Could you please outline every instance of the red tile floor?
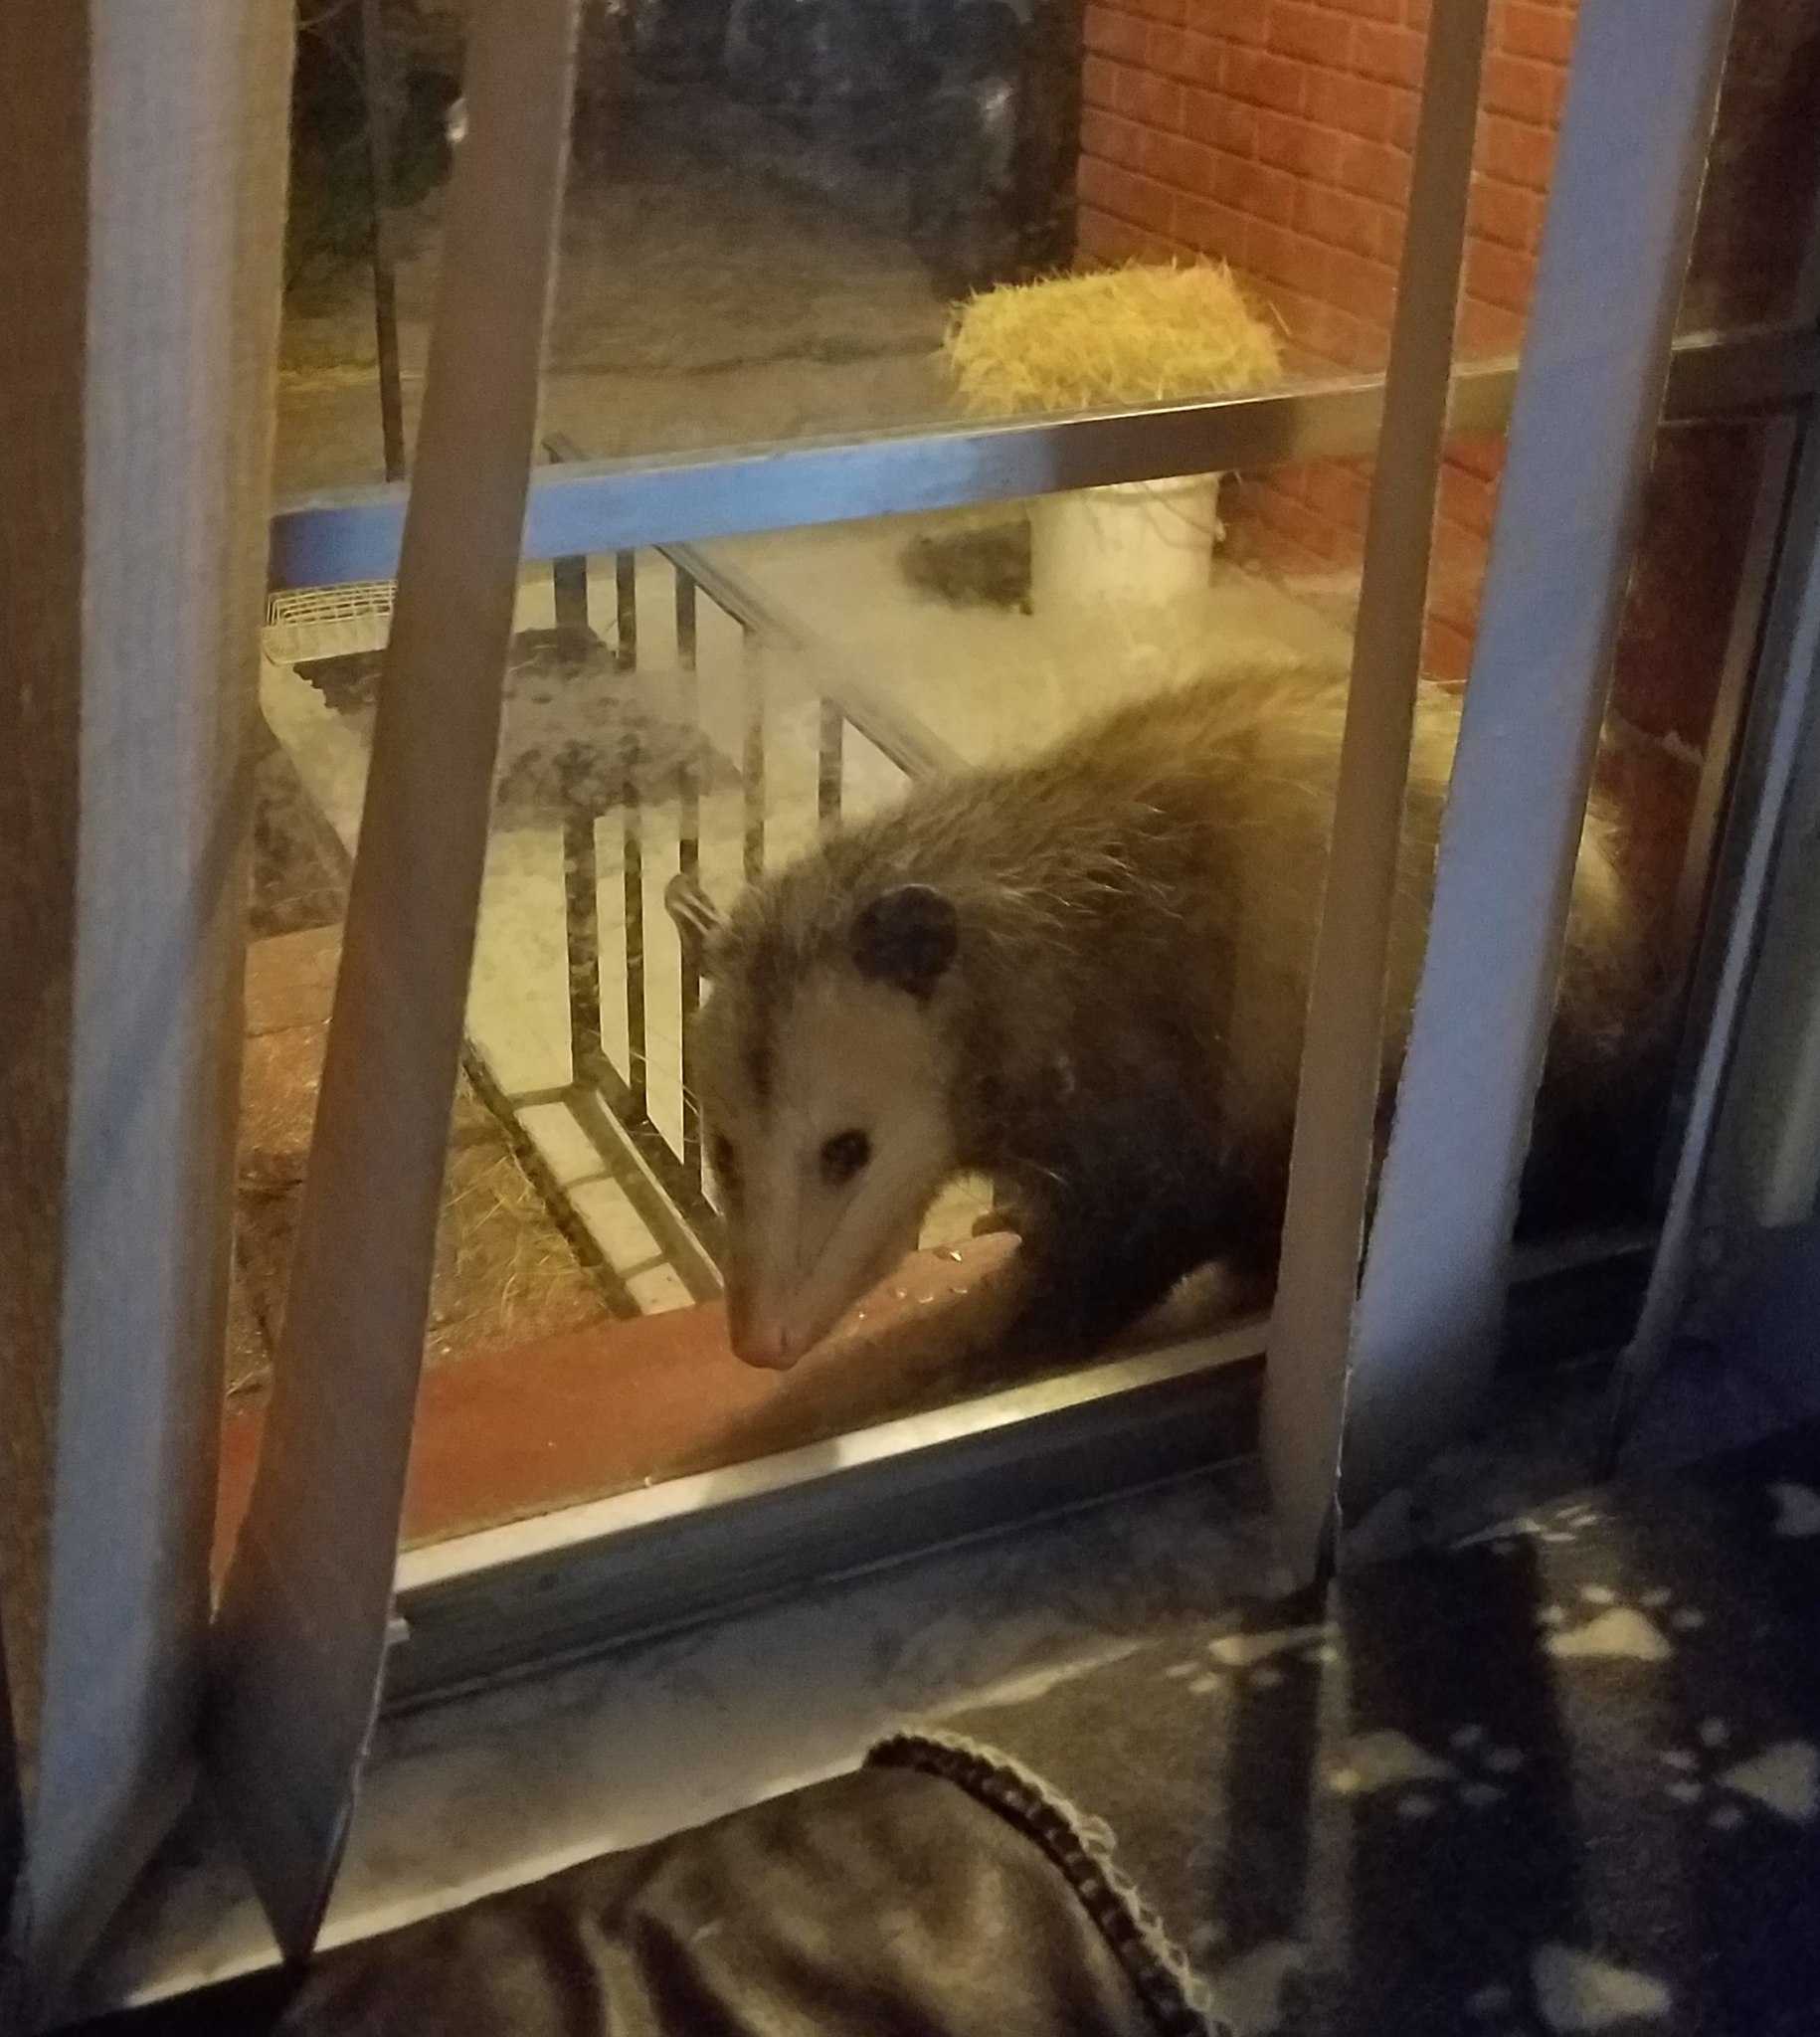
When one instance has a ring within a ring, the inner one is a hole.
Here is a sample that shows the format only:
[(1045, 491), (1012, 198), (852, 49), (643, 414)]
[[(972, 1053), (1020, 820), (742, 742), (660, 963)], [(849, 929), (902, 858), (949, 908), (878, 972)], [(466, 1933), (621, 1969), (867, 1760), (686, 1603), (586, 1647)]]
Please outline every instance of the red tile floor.
[[(718, 1303), (621, 1321), (554, 1223), (489, 1111), (464, 1085), (455, 1109), (407, 1503), (405, 1539), (416, 1545), (687, 1473), (726, 1466), (926, 1406), (994, 1382), (978, 1361), (1001, 1300), (989, 1275), (1006, 1259), (1008, 1240), (989, 1237), (961, 1250), (917, 1255), (813, 1356), (785, 1377), (753, 1370), (733, 1358)], [(338, 951), (336, 928), (293, 931), (253, 942), (248, 966), (234, 1347), (216, 1529), (218, 1562), (225, 1561), (249, 1497), (263, 1429), (272, 1351), (302, 1177)]]

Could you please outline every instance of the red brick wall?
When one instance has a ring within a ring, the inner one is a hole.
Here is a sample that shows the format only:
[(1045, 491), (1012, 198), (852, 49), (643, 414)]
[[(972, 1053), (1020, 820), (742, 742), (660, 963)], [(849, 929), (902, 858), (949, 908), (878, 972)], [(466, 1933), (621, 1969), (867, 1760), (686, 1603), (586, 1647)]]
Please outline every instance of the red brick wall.
[[(1284, 322), (1295, 369), (1379, 368), (1385, 360), (1430, 0), (1087, 0), (1077, 245), (1085, 261), (1205, 253), (1228, 261)], [(1614, 667), (1612, 745), (1602, 775), (1627, 816), (1627, 852), (1644, 901), (1669, 914), (1679, 871), (1767, 442), (1760, 420), (1669, 428), (1660, 435)], [(1688, 329), (1735, 326), (1791, 313), (1820, 167), (1820, 0), (1738, 0), (1681, 318)], [(1469, 355), (1515, 352), (1531, 297), (1576, 0), (1493, 0), (1459, 338)], [(1230, 554), (1346, 587), (1359, 565), (1369, 476), (1361, 465), (1327, 463), (1237, 478), (1224, 505)], [(1502, 445), (1456, 442), (1443, 471), (1425, 654), (1433, 676), (1460, 681), (1467, 671), (1496, 503)]]
[[(1079, 187), (1079, 251), (1086, 261), (1196, 254), (1220, 257), (1246, 278), (1285, 324), (1292, 361), (1301, 369), (1379, 368), (1386, 357), (1430, 0), (1088, 0)], [(1576, 0), (1494, 0), (1471, 217), (1460, 342), (1469, 354), (1509, 353), (1517, 348), (1533, 282)], [(1367, 477), (1361, 468), (1329, 464), (1244, 479), (1232, 495), (1233, 545), (1292, 573), (1342, 574), (1358, 564)], [(1429, 662), (1439, 676), (1463, 678), (1496, 493), (1500, 449), (1489, 445), (1457, 448), (1444, 474), (1429, 633)]]

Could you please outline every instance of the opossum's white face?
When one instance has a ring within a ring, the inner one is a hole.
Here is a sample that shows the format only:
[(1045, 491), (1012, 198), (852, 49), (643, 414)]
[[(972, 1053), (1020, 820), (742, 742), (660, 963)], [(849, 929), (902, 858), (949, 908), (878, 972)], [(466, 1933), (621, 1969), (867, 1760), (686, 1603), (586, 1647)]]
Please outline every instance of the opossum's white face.
[(932, 1008), (954, 947), (952, 918), (915, 927), (908, 962), (897, 948), (880, 955), (861, 938), (854, 953), (819, 962), (761, 1008), (749, 985), (717, 985), (703, 1013), (696, 1083), (726, 1222), (725, 1274), (731, 1344), (750, 1365), (785, 1370), (826, 1334), (916, 1244), (923, 1216), (958, 1165), (949, 1114), (943, 1031)]

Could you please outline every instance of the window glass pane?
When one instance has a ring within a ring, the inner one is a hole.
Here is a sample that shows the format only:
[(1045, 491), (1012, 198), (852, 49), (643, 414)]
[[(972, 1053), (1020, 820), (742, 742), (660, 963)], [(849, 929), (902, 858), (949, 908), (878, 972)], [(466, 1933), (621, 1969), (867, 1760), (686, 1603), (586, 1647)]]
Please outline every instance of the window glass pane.
[[(720, 908), (842, 824), (892, 810), (920, 780), (1029, 757), (1117, 703), (1159, 698), (1191, 674), (1253, 687), (1272, 671), (1347, 668), (1369, 484), (1369, 461), (1338, 462), (715, 542), (679, 559), (645, 550), (526, 569), (439, 1251), (409, 1534), (416, 1540), (755, 1455), (1055, 1369), (1054, 1349), (998, 1341), (987, 1295), (1011, 1243), (975, 1232), (994, 1198), (963, 1168), (922, 1216), (918, 1256), (783, 1381), (733, 1361), (717, 1301), (724, 1205), (682, 1048), (699, 992), (665, 890), (680, 871)], [(636, 456), (971, 417), (941, 340), (968, 291), (1051, 270), (1204, 256), (1226, 264), (1276, 347), (1283, 382), (1383, 365), (1427, 10), (1237, 0), (1171, 11), (1131, 0), (645, 1), (585, 9), (573, 177), (546, 394), (546, 426), (581, 457)], [(275, 596), (267, 640), (226, 1508), (250, 1471), (298, 1205), (391, 590), (380, 585)], [(306, 11), (300, 30), (279, 463), (285, 491), (381, 474), (363, 26), (377, 20), (390, 79), (391, 246), (406, 433), (414, 421), (457, 105), (461, 9), (425, 0), (345, 0)], [(1661, 433), (1599, 773), (1633, 906), (1678, 990), (1690, 962), (1763, 560), (1750, 546), (1782, 481), (1779, 428), (1755, 420)], [(1811, 190), (1812, 7), (1742, 0), (1683, 325), (1733, 324), (1791, 308)], [(1573, 0), (1495, 0), (1460, 336), (1468, 357), (1513, 351), (1528, 313)], [(1426, 671), (1443, 690), (1467, 682), (1502, 465), (1498, 440), (1449, 447), (1427, 612)], [(1616, 1221), (1646, 1209), (1664, 1108), (1660, 1080), (1630, 1103), (1618, 1170), (1562, 1222)], [(1231, 940), (1290, 987), (1256, 1084), (1292, 1084), (1306, 940), (1265, 915)], [(1195, 1303), (1208, 1321), (1268, 1294), (1267, 1264)], [(1138, 349), (1156, 340), (1155, 306), (1127, 328)]]
[[(1105, 1341), (999, 1343), (1010, 1237), (975, 1233), (996, 1200), (984, 1178), (957, 1164), (915, 1225), (920, 1250), (873, 1287), (849, 1273), (853, 1314), (783, 1377), (738, 1363), (716, 1295), (727, 1193), (690, 1097), (722, 1095), (688, 1022), (699, 989), (665, 895), (682, 872), (722, 911), (760, 874), (814, 853), (823, 830), (893, 812), (920, 783), (1032, 758), (1122, 703), (1165, 703), (1183, 684), (1226, 689), (1247, 732), (1225, 743), (1221, 798), (1240, 802), (1212, 951), (1243, 988), (1213, 1035), (1218, 1074), (1245, 1069), (1237, 1110), (1273, 1094), (1280, 1106), (1250, 1182), (1265, 1204), (1279, 1190), (1319, 860), (1357, 601), (1369, 465), (1331, 463), (722, 541), (677, 554), (609, 555), (525, 569), (468, 1019), (468, 1069), (453, 1132), (412, 1504), (414, 1539), (751, 1457), (1105, 1356)], [(250, 1007), (230, 1485), (249, 1467), (302, 1173), (389, 593), (384, 588), (274, 597), (262, 686), (266, 725)], [(1680, 981), (1711, 841), (1702, 797), (1723, 767), (1740, 593), (1761, 580), (1748, 535), (1781, 480), (1779, 428), (1757, 419), (1661, 433), (1600, 773), (1634, 916)], [(1124, 1068), (1123, 1089), (1082, 1077), (1041, 1092), (1058, 1123), (1087, 1091), (1106, 1109), (1080, 1251), (1090, 1261), (1142, 1195), (1108, 1186), (1170, 1162), (1172, 1125), (1144, 1125), (1146, 1088), (1159, 1076), (1157, 1011), (1196, 1011), (1188, 936), (1179, 935), (1167, 968), (1081, 966), (1102, 1007), (1096, 1052)], [(1450, 450), (1430, 598), (1427, 672), (1442, 694), (1467, 680), (1502, 447), (1461, 441)], [(1620, 1107), (1599, 1148), (1624, 1163), (1538, 1221), (1602, 1226), (1647, 1215), (1664, 1103), (1656, 1080)], [(1191, 1282), (1140, 1344), (1267, 1301), (1269, 1252), (1257, 1264)], [(864, 1117), (902, 1041), (850, 1056), (838, 1019), (791, 1078), (816, 1086), (823, 1057)], [(958, 1079), (1051, 1021), (1012, 978), (950, 1071)], [(801, 1099), (820, 1141), (793, 1176), (811, 1203), (879, 1157), (821, 1152), (839, 1134), (820, 1091)], [(1272, 688), (1321, 669), (1336, 675), (1335, 710), (1302, 735)], [(1089, 832), (1111, 811), (1079, 756), (1047, 784)], [(968, 1084), (931, 1084), (922, 1103), (959, 1121), (997, 1106)], [(809, 1020), (791, 1020), (766, 1052), (802, 1048)], [(1424, 765), (1429, 839), (1445, 771)], [(768, 1150), (746, 1144), (732, 1169), (763, 1169)], [(1039, 932), (1059, 893), (1024, 901)], [(913, 1029), (921, 1007), (906, 995), (893, 1008)]]
[[(1427, 0), (1315, 7), (1288, 0), (1159, 6), (1150, 0), (637, 0), (585, 7), (573, 162), (549, 359), (547, 421), (595, 459), (937, 424), (1028, 408), (1110, 407), (1384, 366), (1424, 54)], [(279, 477), (284, 493), (382, 475), (364, 20), (372, 13), (389, 79), (391, 248), (405, 427), (414, 426), (458, 100), (460, 9), (432, 0), (314, 0), (299, 29)], [(1820, 12), (1810, 0), (1747, 0), (1739, 9), (1684, 325), (1731, 325), (1790, 312), (1820, 161)], [(1577, 0), (1494, 0), (1460, 329), (1471, 358), (1516, 351), (1532, 290)], [(1087, 301), (1066, 329), (975, 324), (966, 386), (942, 351), (951, 323), (974, 290), (1112, 265), (1203, 261), (1228, 267), (1237, 296), (1194, 299), (1164, 342), (1155, 298)]]

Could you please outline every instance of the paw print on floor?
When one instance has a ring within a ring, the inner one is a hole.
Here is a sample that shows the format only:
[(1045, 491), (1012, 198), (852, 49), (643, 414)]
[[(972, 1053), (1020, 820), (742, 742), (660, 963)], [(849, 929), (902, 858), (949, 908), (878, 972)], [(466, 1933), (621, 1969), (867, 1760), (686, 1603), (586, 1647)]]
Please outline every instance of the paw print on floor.
[(1590, 2037), (1593, 2033), (1666, 2020), (1674, 2009), (1671, 1991), (1651, 1974), (1626, 1967), (1579, 1948), (1547, 1943), (1533, 1953), (1523, 1985), (1495, 1982), (1475, 1992), (1466, 2003), (1462, 2027), (1490, 2037)]
[(1665, 1785), (1667, 1796), (1686, 1809), (1699, 1812), (1715, 1831), (1733, 1831), (1743, 1828), (1754, 1814), (1764, 1813), (1789, 1824), (1806, 1825), (1820, 1813), (1820, 1754), (1811, 1743), (1793, 1739), (1775, 1743), (1744, 1759), (1736, 1759), (1730, 1730), (1724, 1719), (1708, 1718), (1697, 1730), (1695, 1747), (1669, 1749), (1659, 1757), (1668, 1775)]
[(1256, 1946), (1213, 1970), (1209, 1986), (1220, 2019), (1232, 2037), (1272, 2037), (1286, 2025), (1297, 1983), (1309, 1969), (1308, 1949), (1294, 1941), (1274, 1941)]
[(1328, 1789), (1342, 1796), (1371, 1798), (1388, 1794), (1398, 1816), (1412, 1820), (1432, 1817), (1451, 1801), (1471, 1810), (1490, 1809), (1507, 1798), (1512, 1780), (1528, 1761), (1522, 1750), (1496, 1743), (1483, 1725), (1467, 1724), (1450, 1734), (1447, 1755), (1432, 1753), (1397, 1731), (1379, 1730), (1357, 1736), (1348, 1744), (1341, 1764), (1328, 1773)]
[(1767, 1492), (1776, 1509), (1772, 1532), (1779, 1540), (1802, 1540), (1820, 1537), (1820, 1493), (1806, 1485), (1790, 1481), (1771, 1483)]
[(1690, 1635), (1706, 1627), (1706, 1614), (1697, 1607), (1678, 1603), (1667, 1587), (1651, 1587), (1631, 1603), (1610, 1587), (1594, 1584), (1581, 1587), (1576, 1605), (1545, 1605), (1537, 1616), (1547, 1652), (1557, 1659), (1664, 1661), (1674, 1652), (1674, 1637)]
[(1293, 1666), (1316, 1667), (1339, 1661), (1334, 1629), (1324, 1623), (1289, 1628), (1234, 1632), (1209, 1640), (1202, 1656), (1171, 1665), (1163, 1674), (1168, 1678), (1184, 1682), (1189, 1694), (1204, 1697), (1227, 1692), (1235, 1696), (1281, 1686)]
[(1451, 1546), (1456, 1552), (1487, 1545), (1500, 1555), (1512, 1555), (1527, 1544), (1554, 1547), (1575, 1545), (1588, 1530), (1604, 1521), (1604, 1514), (1589, 1504), (1575, 1501), (1511, 1517), (1455, 1541)]

